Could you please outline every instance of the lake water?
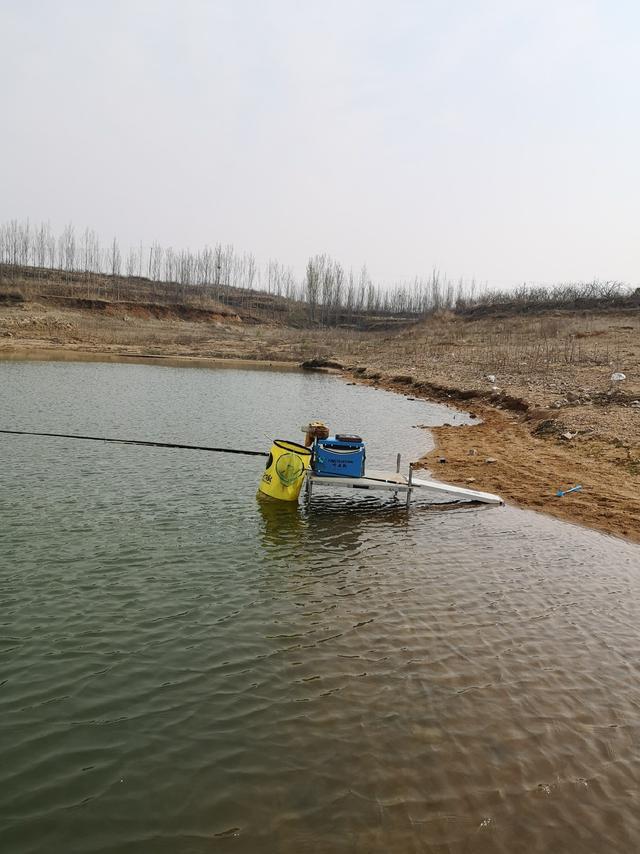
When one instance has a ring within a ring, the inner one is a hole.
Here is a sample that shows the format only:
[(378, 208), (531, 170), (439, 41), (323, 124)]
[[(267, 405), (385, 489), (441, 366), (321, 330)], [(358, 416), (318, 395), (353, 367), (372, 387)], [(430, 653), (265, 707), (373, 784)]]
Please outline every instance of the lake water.
[[(444, 852), (636, 852), (640, 846), (640, 547), (515, 508), (434, 509), (417, 500), (409, 514), (386, 498), (314, 496), (313, 510), (257, 501), (255, 493), (265, 460), (259, 458), (0, 435), (0, 851), (5, 852), (203, 854), (207, 852)], [(1, 427), (95, 434), (268, 450), (272, 436), (300, 440), (299, 425), (321, 416), (338, 430), (361, 432), (368, 440), (368, 463), (393, 468), (397, 450), (414, 459), (429, 447), (429, 435), (413, 426), (454, 420), (447, 409), (319, 375), (121, 365), (0, 362)]]

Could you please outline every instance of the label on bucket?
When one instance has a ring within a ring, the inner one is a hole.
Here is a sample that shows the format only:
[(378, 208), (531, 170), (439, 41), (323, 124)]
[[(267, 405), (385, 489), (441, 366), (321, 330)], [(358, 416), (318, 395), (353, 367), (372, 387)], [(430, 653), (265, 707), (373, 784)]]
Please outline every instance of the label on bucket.
[(305, 469), (304, 464), (300, 457), (292, 453), (284, 454), (277, 460), (275, 468), (279, 478), (283, 484), (289, 486), (296, 482), (303, 474)]

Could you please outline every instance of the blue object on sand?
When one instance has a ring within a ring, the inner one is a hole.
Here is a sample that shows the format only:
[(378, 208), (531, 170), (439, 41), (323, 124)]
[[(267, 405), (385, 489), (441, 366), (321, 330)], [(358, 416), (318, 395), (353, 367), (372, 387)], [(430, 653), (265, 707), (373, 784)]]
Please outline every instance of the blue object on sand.
[(565, 491), (558, 489), (556, 493), (556, 497), (562, 497), (567, 494), (580, 491), (583, 487), (581, 485), (577, 485)]

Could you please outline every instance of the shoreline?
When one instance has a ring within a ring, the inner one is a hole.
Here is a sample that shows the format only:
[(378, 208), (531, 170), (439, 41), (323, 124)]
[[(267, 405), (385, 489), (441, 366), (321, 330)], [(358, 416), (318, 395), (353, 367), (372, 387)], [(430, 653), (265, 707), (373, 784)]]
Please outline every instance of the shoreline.
[[(375, 379), (366, 377), (361, 371), (344, 370), (342, 375), (350, 380), (410, 397), (444, 404), (454, 409), (471, 413), (477, 420), (471, 424), (428, 427), (436, 446), (418, 460), (415, 468), (428, 470), (435, 479), (464, 487), (497, 493), (508, 503), (523, 509), (533, 510), (634, 543), (640, 543), (640, 490), (632, 484), (624, 483), (616, 466), (600, 458), (598, 444), (571, 444), (553, 436), (537, 436), (531, 428), (538, 424), (527, 411), (518, 411), (519, 400), (512, 401), (515, 408), (501, 408), (484, 399), (476, 397), (461, 389), (447, 389), (412, 381), (410, 377), (374, 374)], [(556, 493), (558, 489), (565, 490), (579, 484), (581, 491), (560, 498)]]
[[(417, 461), (416, 468), (428, 468), (434, 478), (457, 485), (498, 493), (509, 503), (640, 544), (640, 489), (620, 476), (617, 466), (602, 459), (597, 443), (567, 443), (554, 436), (535, 435), (536, 422), (516, 398), (493, 401), (454, 386), (447, 388), (405, 376), (370, 372), (365, 367), (318, 367), (313, 370), (332, 373), (352, 382), (386, 390), (409, 397), (439, 403), (477, 415), (476, 424), (429, 427), (436, 446)], [(0, 361), (51, 361), (150, 364), (179, 367), (303, 371), (300, 362), (261, 359), (133, 352), (129, 350), (77, 349), (71, 347), (19, 345), (0, 349)], [(559, 498), (555, 492), (581, 484), (581, 491)]]
[(296, 372), (303, 371), (299, 363), (292, 361), (284, 361), (233, 357), (229, 358), (204, 356), (140, 353), (121, 351), (97, 350), (77, 350), (66, 347), (34, 347), (28, 348), (0, 349), (0, 361), (44, 361), (143, 364), (167, 365), (171, 367), (218, 367), (227, 368), (242, 367), (260, 370), (282, 370)]

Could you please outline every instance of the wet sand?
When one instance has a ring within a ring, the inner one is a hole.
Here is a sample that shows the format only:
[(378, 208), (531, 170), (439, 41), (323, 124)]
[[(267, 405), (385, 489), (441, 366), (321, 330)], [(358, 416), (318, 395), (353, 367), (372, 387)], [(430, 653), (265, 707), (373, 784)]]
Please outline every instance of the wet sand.
[[(505, 413), (486, 407), (477, 410), (483, 422), (472, 426), (442, 427), (431, 429), (438, 445), (434, 451), (421, 460), (439, 479), (470, 487), (499, 493), (506, 501), (543, 512), (564, 520), (588, 526), (601, 531), (640, 542), (640, 491), (635, 483), (624, 483), (617, 468), (598, 457), (596, 449), (570, 447), (558, 440), (542, 439), (533, 436), (525, 424)], [(557, 490), (564, 491), (577, 485), (582, 487), (581, 491), (558, 497)]]
[[(421, 391), (412, 383), (403, 383), (390, 378), (373, 379), (348, 373), (351, 380), (402, 393), (412, 397), (438, 401), (473, 413), (477, 419), (473, 424), (428, 428), (436, 441), (436, 448), (418, 461), (418, 467), (428, 469), (437, 480), (499, 494), (508, 502), (640, 543), (640, 476), (628, 473), (623, 477), (618, 463), (607, 459), (608, 444), (596, 438), (579, 442), (567, 441), (555, 433), (534, 435), (544, 421), (538, 413), (520, 413), (472, 399), (464, 406), (451, 400), (451, 392)], [(580, 491), (558, 498), (557, 490), (565, 491), (576, 485), (582, 486)]]

